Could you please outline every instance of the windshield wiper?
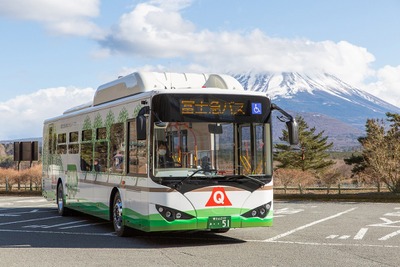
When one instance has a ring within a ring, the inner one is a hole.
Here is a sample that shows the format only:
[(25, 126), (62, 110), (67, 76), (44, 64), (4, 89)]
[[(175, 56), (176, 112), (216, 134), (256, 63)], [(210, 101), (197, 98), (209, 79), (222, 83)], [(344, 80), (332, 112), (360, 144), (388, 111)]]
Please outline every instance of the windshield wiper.
[(245, 175), (241, 174), (243, 175), (239, 175), (227, 176), (226, 179), (229, 180), (230, 180), (234, 178), (238, 179), (239, 178), (246, 178), (258, 183), (262, 186), (264, 186), (267, 184), (262, 181), (253, 177)]
[(173, 186), (174, 188), (178, 188), (181, 185), (186, 181), (190, 179), (196, 174), (202, 171), (205, 173), (208, 172), (213, 172), (217, 173), (217, 169), (201, 168), (203, 169), (199, 169), (195, 171), (190, 175), (186, 177), (180, 181), (174, 184)]

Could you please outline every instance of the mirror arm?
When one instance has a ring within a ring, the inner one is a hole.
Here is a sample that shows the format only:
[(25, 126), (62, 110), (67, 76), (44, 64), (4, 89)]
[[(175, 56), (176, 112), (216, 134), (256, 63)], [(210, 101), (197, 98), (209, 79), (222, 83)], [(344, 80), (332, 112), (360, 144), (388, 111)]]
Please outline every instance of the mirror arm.
[(293, 122), (294, 120), (293, 116), (292, 116), (281, 108), (275, 104), (273, 103), (271, 103), (271, 110), (277, 110), (283, 115), (290, 121)]
[[(295, 118), (278, 106), (272, 103), (271, 104), (271, 111), (274, 110), (278, 110), (283, 116), (277, 118), (284, 123), (285, 121), (288, 128), (289, 138), (289, 143), (292, 145), (297, 145), (299, 142), (298, 129), (298, 125), (295, 119)], [(281, 117), (285, 116), (288, 121), (286, 121)]]

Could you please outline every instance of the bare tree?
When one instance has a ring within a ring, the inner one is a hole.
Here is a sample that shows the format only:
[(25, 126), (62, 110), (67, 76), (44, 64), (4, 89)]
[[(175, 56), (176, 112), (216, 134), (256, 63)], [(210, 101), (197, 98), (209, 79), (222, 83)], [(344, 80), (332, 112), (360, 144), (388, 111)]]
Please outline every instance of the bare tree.
[(368, 120), (366, 125), (367, 131), (367, 136), (362, 141), (363, 149), (363, 155), (367, 164), (370, 168), (375, 179), (379, 179), (379, 184), (381, 180), (385, 184), (391, 192), (400, 193), (400, 129), (400, 115), (396, 114), (387, 113), (388, 119), (392, 124), (388, 130), (385, 129), (387, 128), (382, 120)]
[(16, 170), (9, 168), (0, 168), (0, 183), (3, 184), (11, 191), (13, 186), (17, 183), (18, 183), (18, 173)]
[(275, 171), (275, 177), (277, 181), (277, 183), (284, 186), (284, 191), (286, 195), (287, 191), (287, 188), (289, 185), (298, 186), (299, 189), (301, 194), (302, 194), (305, 187), (310, 185), (314, 183), (315, 179), (311, 172), (299, 170), (300, 169), (290, 169), (284, 168), (286, 169), (279, 169)]

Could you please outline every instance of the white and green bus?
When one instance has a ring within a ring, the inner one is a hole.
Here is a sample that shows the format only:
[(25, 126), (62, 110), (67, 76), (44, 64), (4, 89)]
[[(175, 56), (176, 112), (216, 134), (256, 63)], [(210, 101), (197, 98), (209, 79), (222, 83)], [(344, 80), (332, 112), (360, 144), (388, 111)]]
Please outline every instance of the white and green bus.
[(231, 76), (213, 74), (137, 72), (98, 87), (91, 103), (67, 110), (61, 116), (45, 120), (43, 138), (43, 196), (50, 201), (56, 201), (59, 215), (65, 216), (70, 209), (90, 214), (111, 221), (118, 236), (125, 236), (130, 229), (145, 231), (206, 230), (225, 232), (232, 228), (271, 226), (273, 219), (273, 183), (271, 113), (276, 108), (286, 120), (290, 143), (297, 144), (297, 124), (293, 117), (272, 103), (264, 93), (244, 90), (238, 81)]

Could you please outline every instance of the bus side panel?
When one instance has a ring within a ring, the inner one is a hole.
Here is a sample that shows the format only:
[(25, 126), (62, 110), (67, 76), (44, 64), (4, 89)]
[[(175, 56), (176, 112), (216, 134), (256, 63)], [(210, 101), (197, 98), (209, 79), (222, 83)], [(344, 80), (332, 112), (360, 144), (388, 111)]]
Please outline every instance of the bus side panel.
[(149, 213), (149, 204), (148, 204), (150, 192), (153, 189), (148, 186), (154, 187), (153, 190), (160, 190), (161, 186), (152, 182), (149, 177), (138, 177), (128, 176), (124, 178), (125, 185), (123, 187), (125, 193), (123, 199), (123, 205), (124, 209), (123, 212), (125, 221), (128, 226), (132, 228), (144, 231), (148, 231), (148, 226), (150, 218)]

